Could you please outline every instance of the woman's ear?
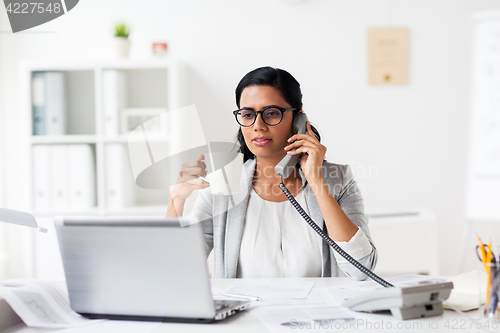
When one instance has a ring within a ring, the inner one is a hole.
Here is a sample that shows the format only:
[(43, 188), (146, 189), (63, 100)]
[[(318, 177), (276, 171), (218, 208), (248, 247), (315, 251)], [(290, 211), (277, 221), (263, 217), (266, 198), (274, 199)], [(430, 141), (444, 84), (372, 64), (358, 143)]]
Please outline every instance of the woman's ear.
[(302, 109), (298, 111), (298, 114), (303, 113), (303, 110)]

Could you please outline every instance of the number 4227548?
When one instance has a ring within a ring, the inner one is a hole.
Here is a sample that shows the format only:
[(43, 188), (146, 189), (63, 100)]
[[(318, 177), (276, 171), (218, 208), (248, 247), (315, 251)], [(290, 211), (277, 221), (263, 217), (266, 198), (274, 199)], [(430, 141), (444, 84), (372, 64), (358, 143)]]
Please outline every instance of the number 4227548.
[(54, 12), (55, 14), (60, 13), (62, 9), (60, 3), (53, 3), (55, 4), (50, 3), (46, 5), (43, 3), (9, 3), (5, 10), (9, 13), (20, 13), (18, 14), (27, 13), (25, 14), (32, 13), (42, 13), (46, 12), (50, 13)]

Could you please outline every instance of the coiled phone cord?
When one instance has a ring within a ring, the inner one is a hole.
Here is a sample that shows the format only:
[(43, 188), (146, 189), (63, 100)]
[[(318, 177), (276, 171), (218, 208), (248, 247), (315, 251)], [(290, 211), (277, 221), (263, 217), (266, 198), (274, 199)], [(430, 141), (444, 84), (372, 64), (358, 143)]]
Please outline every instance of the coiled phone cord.
[(394, 287), (394, 286), (377, 275), (353, 258), (341, 248), (327, 235), (322, 231), (319, 227), (302, 208), (285, 186), (282, 178), (279, 187), (283, 192), (293, 206), (298, 212), (314, 230), (318, 234), (319, 234), (324, 241), (349, 262), (363, 273), (372, 279), (376, 282), (385, 287)]

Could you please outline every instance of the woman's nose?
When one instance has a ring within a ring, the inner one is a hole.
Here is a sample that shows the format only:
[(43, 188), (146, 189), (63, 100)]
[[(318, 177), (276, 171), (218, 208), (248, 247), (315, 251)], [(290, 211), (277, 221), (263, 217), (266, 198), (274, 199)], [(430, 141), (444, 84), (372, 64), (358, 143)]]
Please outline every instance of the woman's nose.
[(258, 114), (257, 114), (255, 122), (253, 126), (253, 129), (256, 130), (263, 129), (267, 128), (267, 124), (263, 121), (262, 113)]

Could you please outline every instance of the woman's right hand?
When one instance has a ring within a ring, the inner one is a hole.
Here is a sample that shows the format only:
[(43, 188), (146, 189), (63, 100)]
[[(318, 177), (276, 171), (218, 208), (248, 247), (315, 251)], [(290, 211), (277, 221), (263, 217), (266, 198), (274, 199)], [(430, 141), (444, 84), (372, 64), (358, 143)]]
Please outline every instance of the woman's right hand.
[(210, 184), (206, 181), (202, 179), (198, 178), (198, 176), (204, 177), (207, 175), (206, 170), (206, 166), (204, 162), (204, 155), (200, 155), (197, 160), (184, 163), (181, 168), (177, 182), (177, 183), (173, 188), (171, 194), (171, 198), (174, 200), (185, 200), (191, 195), (194, 190), (207, 188)]

